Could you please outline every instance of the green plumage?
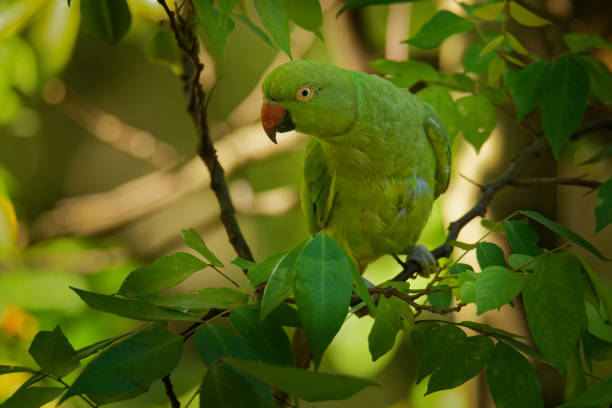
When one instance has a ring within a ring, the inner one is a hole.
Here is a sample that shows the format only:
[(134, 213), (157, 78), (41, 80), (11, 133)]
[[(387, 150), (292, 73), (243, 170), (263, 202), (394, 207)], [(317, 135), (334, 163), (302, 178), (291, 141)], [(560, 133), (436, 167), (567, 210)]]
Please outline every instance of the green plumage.
[[(324, 230), (355, 260), (362, 271), (372, 261), (384, 254), (404, 252), (416, 242), (429, 216), (434, 199), (447, 188), (450, 169), (450, 157), (448, 137), (440, 117), (432, 108), (407, 90), (398, 88), (384, 79), (377, 76), (342, 69), (315, 61), (297, 61), (282, 65), (269, 74), (263, 85), (264, 96), (267, 101), (283, 106), (290, 114), (296, 130), (311, 136), (306, 149), (301, 192), (302, 206), (312, 233)], [(301, 101), (297, 92), (305, 86), (312, 88), (312, 98), (306, 101)]]

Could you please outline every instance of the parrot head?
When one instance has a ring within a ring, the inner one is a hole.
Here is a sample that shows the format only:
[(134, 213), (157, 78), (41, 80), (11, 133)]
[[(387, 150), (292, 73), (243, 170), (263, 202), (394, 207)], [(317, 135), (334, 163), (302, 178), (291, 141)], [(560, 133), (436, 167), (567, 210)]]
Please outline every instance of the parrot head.
[(357, 88), (351, 72), (321, 62), (309, 61), (294, 61), (279, 66), (268, 75), (263, 83), (264, 101), (261, 112), (262, 124), (266, 133), (271, 140), (276, 144), (276, 133), (296, 130), (323, 139), (347, 133), (354, 125), (357, 118), (358, 101)]

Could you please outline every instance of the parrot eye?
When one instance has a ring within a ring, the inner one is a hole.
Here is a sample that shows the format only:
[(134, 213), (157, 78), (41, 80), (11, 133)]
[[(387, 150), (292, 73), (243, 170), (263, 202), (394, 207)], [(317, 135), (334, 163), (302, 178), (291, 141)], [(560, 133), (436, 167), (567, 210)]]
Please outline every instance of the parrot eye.
[(309, 86), (303, 86), (298, 89), (297, 94), (297, 99), (304, 102), (308, 101), (312, 98), (313, 94), (313, 89)]

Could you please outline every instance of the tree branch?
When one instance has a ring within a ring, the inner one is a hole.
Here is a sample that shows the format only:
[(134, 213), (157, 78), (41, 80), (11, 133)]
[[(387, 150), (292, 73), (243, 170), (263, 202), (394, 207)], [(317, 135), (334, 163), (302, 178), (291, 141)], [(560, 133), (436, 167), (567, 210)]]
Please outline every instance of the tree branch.
[[(555, 185), (572, 185), (593, 188), (599, 187), (602, 183), (595, 181), (582, 179), (581, 177), (571, 178), (548, 178), (516, 179), (525, 161), (543, 151), (548, 146), (545, 138), (541, 133), (529, 146), (516, 154), (509, 166), (501, 175), (490, 183), (481, 187), (482, 193), (481, 197), (471, 209), (460, 218), (450, 223), (447, 229), (448, 233), (445, 243), (439, 247), (431, 251), (433, 256), (437, 259), (444, 257), (449, 257), (453, 249), (447, 242), (456, 240), (462, 228), (478, 216), (484, 216), (493, 196), (506, 185), (519, 187), (550, 184)], [(612, 118), (605, 118), (584, 123), (570, 136), (574, 139), (587, 133), (599, 130), (612, 129)], [(395, 281), (404, 281), (411, 278), (422, 269), (414, 260), (406, 263), (399, 262), (403, 267), (402, 272), (392, 279)]]
[(566, 177), (544, 177), (512, 180), (507, 184), (514, 187), (526, 187), (548, 185), (567, 185), (585, 187), (594, 189), (600, 187), (602, 183), (598, 181), (583, 179), (582, 176), (570, 178)]
[(168, 396), (172, 408), (180, 408), (180, 403), (174, 391), (173, 386), (170, 379), (170, 374), (169, 374), (162, 378), (162, 381), (165, 387), (166, 395)]
[(192, 5), (190, 0), (185, 0), (183, 7), (184, 18), (178, 18), (168, 7), (165, 0), (158, 0), (159, 4), (163, 7), (168, 17), (172, 31), (179, 47), (183, 52), (184, 56), (183, 61), (184, 75), (181, 77), (188, 100), (187, 109), (195, 124), (199, 138), (198, 154), (207, 167), (211, 177), (211, 188), (215, 194), (221, 210), (220, 218), (224, 226), (230, 242), (239, 257), (252, 261), (254, 258), (237, 222), (234, 209), (224, 177), (224, 171), (217, 158), (217, 153), (210, 136), (207, 118), (207, 104), (206, 95), (200, 83), (200, 76), (204, 68), (199, 57), (199, 43), (193, 29)]

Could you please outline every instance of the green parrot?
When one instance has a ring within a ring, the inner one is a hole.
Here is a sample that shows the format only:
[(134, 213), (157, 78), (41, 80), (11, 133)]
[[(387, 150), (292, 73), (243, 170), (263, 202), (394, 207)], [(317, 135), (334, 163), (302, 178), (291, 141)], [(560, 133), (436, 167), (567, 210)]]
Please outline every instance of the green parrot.
[(368, 264), (385, 254), (404, 254), (421, 265), (426, 273), (436, 266), (436, 261), (426, 248), (415, 244), (429, 216), (434, 199), (446, 190), (449, 180), (451, 159), (448, 135), (440, 117), (432, 107), (411, 93), (378, 76), (343, 69), (316, 61), (294, 61), (279, 66), (268, 75), (263, 83), (262, 125), (269, 138), (276, 143), (276, 133), (294, 130), (310, 135), (306, 149), (301, 188), (302, 207), (312, 234), (325, 231), (350, 255), (362, 274)]

